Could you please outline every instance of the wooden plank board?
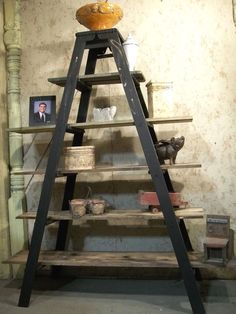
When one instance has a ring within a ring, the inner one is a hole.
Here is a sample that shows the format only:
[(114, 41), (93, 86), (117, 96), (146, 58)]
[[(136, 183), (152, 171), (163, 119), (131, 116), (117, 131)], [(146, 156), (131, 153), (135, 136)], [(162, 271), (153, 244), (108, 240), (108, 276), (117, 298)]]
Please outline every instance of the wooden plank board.
[[(83, 172), (87, 171), (92, 172), (109, 172), (118, 171), (116, 172), (123, 171), (132, 171), (130, 172), (137, 171), (148, 171), (148, 167), (145, 165), (134, 165), (130, 164), (132, 165), (119, 165), (115, 166), (111, 165), (97, 165), (94, 169), (88, 170), (89, 169), (74, 171), (76, 170), (70, 170), (60, 169), (58, 170), (58, 174), (59, 176), (61, 171), (61, 175), (64, 175), (77, 172)], [(161, 165), (161, 169), (165, 170), (166, 169), (172, 169), (191, 168), (200, 168), (202, 164), (196, 163), (177, 163), (175, 164), (167, 164)]]
[[(174, 267), (178, 267), (175, 255), (171, 252), (125, 252), (81, 252), (75, 251), (71, 252), (65, 251), (41, 251), (38, 262), (47, 265), (74, 266), (108, 267)], [(17, 264), (22, 264), (26, 263), (28, 251), (22, 251), (17, 254), (6, 261), (6, 263)], [(193, 264), (199, 266), (199, 255), (195, 254), (191, 254)]]
[[(82, 218), (75, 219), (84, 223), (85, 222), (97, 220), (121, 220), (125, 219), (126, 223), (129, 218), (132, 222), (132, 219), (147, 220), (145, 221), (154, 220), (163, 220), (163, 216), (162, 212), (154, 213), (148, 211), (134, 210), (111, 210), (111, 211), (102, 215), (87, 215), (80, 217)], [(204, 213), (202, 208), (187, 208), (183, 209), (179, 209), (175, 210), (175, 214), (177, 218), (184, 219), (192, 219), (203, 218)], [(72, 220), (72, 215), (70, 211), (49, 211), (47, 218), (53, 220)], [(35, 219), (37, 211), (28, 211), (16, 217), (19, 219)]]
[[(99, 165), (94, 168), (95, 169), (76, 170), (72, 170), (58, 169), (57, 174), (57, 176), (63, 176), (76, 173), (87, 172), (120, 172), (127, 171), (131, 172), (136, 171), (144, 171), (148, 172), (148, 167), (145, 165), (122, 165), (118, 166), (106, 165)], [(200, 168), (202, 164), (196, 163), (178, 163), (176, 164), (169, 164), (161, 165), (161, 169), (165, 170), (166, 169), (174, 169), (195, 168)], [(24, 170), (19, 170), (11, 171), (11, 174), (18, 175), (16, 174), (22, 175), (20, 174), (28, 175), (33, 174), (37, 175), (41, 175), (45, 174), (45, 169), (39, 169), (35, 170), (31, 169), (22, 169)]]
[[(115, 84), (119, 84), (121, 83), (120, 76), (118, 72), (111, 72), (113, 73), (99, 74), (82, 75), (77, 78), (77, 87), (75, 87), (79, 90), (82, 90), (85, 86), (100, 85)], [(66, 77), (60, 77), (58, 78), (48, 78), (48, 81), (59, 86), (64, 87), (66, 82)], [(135, 71), (131, 72), (132, 77), (138, 82), (145, 82), (145, 78), (142, 73), (141, 71)]]
[[(95, 121), (80, 123), (72, 123), (67, 125), (68, 129), (74, 129), (72, 128), (81, 129), (91, 129), (117, 127), (134, 126), (134, 121), (131, 119), (127, 120), (116, 120), (112, 121), (94, 122)], [(38, 133), (49, 132), (53, 132), (55, 128), (55, 125), (48, 125), (46, 126), (35, 126), (16, 128), (11, 128), (7, 129), (8, 132), (12, 132), (24, 134)], [(179, 123), (192, 122), (193, 118), (189, 116), (185, 116), (187, 117), (177, 117), (155, 118), (150, 118), (146, 119), (147, 122), (151, 124), (162, 124)]]
[[(174, 252), (99, 252), (57, 251), (41, 251), (39, 257), (39, 263), (46, 265), (70, 266), (103, 267), (129, 267), (133, 268), (137, 267), (166, 268), (178, 268), (178, 264)], [(196, 268), (201, 268), (216, 269), (217, 265), (208, 264), (204, 262), (202, 253), (188, 252), (191, 265)], [(15, 264), (25, 264), (27, 260), (28, 251), (21, 251), (4, 262), (4, 263)], [(227, 265), (227, 268), (236, 268), (236, 260), (232, 258)]]

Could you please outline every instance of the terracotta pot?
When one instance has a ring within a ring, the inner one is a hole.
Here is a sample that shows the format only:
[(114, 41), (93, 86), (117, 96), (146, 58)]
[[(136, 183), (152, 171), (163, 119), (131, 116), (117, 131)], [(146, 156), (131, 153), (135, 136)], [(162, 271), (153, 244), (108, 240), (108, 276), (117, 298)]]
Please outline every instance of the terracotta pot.
[(112, 28), (115, 25), (122, 19), (123, 15), (122, 9), (117, 5), (115, 4), (110, 4), (106, 2), (108, 1), (97, 1), (97, 3), (93, 3), (83, 6), (77, 10), (76, 14), (76, 18), (80, 24), (84, 25), (87, 28), (91, 30), (100, 30)]

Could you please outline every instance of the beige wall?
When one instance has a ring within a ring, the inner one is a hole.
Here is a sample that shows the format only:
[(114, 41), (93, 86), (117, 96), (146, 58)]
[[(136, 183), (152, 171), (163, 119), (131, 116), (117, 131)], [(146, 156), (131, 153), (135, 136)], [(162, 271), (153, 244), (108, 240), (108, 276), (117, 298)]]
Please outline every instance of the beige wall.
[[(170, 174), (177, 191), (181, 191), (191, 206), (202, 206), (206, 214), (214, 213), (231, 215), (231, 228), (236, 230), (236, 216), (235, 212), (236, 198), (236, 169), (235, 165), (236, 153), (235, 145), (236, 91), (235, 87), (236, 67), (236, 30), (233, 21), (231, 0), (136, 1), (117, 0), (123, 9), (125, 18), (116, 26), (125, 38), (131, 32), (140, 45), (137, 69), (143, 72), (147, 81), (173, 81), (174, 91), (174, 104), (169, 115), (192, 115), (194, 119), (193, 124), (177, 125), (156, 128), (159, 137), (183, 135), (187, 138), (185, 146), (178, 156), (177, 162), (198, 162), (202, 164), (202, 169), (180, 170), (171, 170)], [(74, 33), (87, 30), (82, 26), (74, 18), (76, 9), (89, 1), (74, 1), (50, 1), (22, 0), (21, 18), (22, 22), (22, 54), (21, 87), (22, 119), (23, 125), (28, 125), (28, 106), (29, 96), (57, 94), (59, 106), (62, 89), (47, 83), (47, 78), (66, 75), (74, 41)], [(136, 132), (131, 128), (116, 130), (99, 130), (96, 134), (89, 132), (87, 136), (88, 143), (94, 137), (99, 161), (111, 161), (119, 163), (133, 160), (132, 148), (138, 153), (137, 162), (144, 162), (136, 136)], [(49, 135), (37, 135), (31, 147), (31, 136), (25, 136), (26, 167), (32, 168), (37, 164)], [(111, 104), (118, 105), (117, 119), (129, 115), (121, 88), (104, 87), (96, 89), (96, 95), (105, 96)], [(106, 186), (107, 188), (106, 197), (117, 206), (136, 206), (135, 195), (131, 195), (115, 186)], [(204, 220), (189, 222), (190, 234), (196, 249), (201, 250), (204, 237)], [(38, 191), (40, 178), (34, 177), (27, 191), (29, 208), (37, 209)], [(114, 65), (107, 60), (99, 63), (99, 71), (114, 71)], [(135, 188), (148, 187), (147, 176), (140, 183), (135, 182)], [(106, 178), (102, 174), (96, 177), (99, 183)], [(143, 83), (142, 89), (146, 99), (146, 89)], [(94, 184), (93, 188), (101, 190), (98, 184)], [(122, 191), (123, 200), (116, 195)], [(75, 106), (70, 117), (73, 121)], [(165, 108), (155, 108), (165, 113)], [(108, 179), (114, 179), (115, 174), (111, 175)], [(101, 138), (105, 144), (101, 144)], [(86, 177), (82, 179), (86, 182)]]

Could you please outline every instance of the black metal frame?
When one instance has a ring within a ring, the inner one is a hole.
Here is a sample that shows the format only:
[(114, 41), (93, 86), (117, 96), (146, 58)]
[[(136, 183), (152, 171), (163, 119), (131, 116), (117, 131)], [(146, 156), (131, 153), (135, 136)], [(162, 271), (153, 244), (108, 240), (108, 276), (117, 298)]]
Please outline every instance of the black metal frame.
[[(168, 173), (162, 171), (154, 146), (154, 144), (157, 140), (154, 130), (147, 124), (145, 119), (148, 115), (147, 109), (139, 86), (135, 84), (128, 68), (127, 60), (122, 45), (123, 39), (119, 32), (115, 29), (108, 30), (77, 33), (74, 49), (68, 73), (65, 87), (50, 150), (48, 161), (33, 232), (20, 296), (18, 305), (26, 308), (29, 304), (43, 236), (45, 226), (54, 182), (61, 152), (74, 93), (83, 55), (85, 49), (89, 49), (89, 53), (86, 66), (85, 74), (94, 74), (97, 59), (102, 57), (108, 47), (112, 52), (129, 105), (149, 169), (165, 220), (170, 237), (182, 275), (192, 308), (193, 312), (200, 314), (205, 313), (203, 305), (195, 280), (193, 270), (189, 261), (185, 243), (169, 197), (168, 190), (173, 189)], [(77, 122), (82, 122), (86, 121), (87, 113), (91, 91), (91, 86), (86, 86), (82, 92), (77, 118)], [(73, 197), (76, 175), (72, 175), (67, 178), (62, 209), (68, 209), (68, 201)], [(65, 249), (68, 227), (68, 222), (60, 222), (56, 247), (57, 251)], [(83, 138), (83, 132), (74, 134), (73, 145), (81, 145)]]

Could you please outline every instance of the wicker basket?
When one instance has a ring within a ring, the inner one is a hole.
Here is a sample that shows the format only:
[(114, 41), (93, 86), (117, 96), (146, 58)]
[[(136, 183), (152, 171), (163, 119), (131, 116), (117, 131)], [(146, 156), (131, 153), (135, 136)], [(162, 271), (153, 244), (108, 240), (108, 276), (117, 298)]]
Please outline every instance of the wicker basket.
[(64, 168), (67, 170), (80, 170), (93, 169), (95, 166), (95, 147), (93, 146), (71, 146), (73, 147), (68, 147), (64, 148)]
[(104, 213), (106, 203), (105, 200), (99, 199), (92, 199), (88, 201), (88, 208), (90, 213), (94, 215), (100, 215)]
[(74, 199), (69, 202), (70, 206), (70, 208), (73, 218), (78, 218), (86, 214), (86, 210), (87, 200), (81, 199)]

